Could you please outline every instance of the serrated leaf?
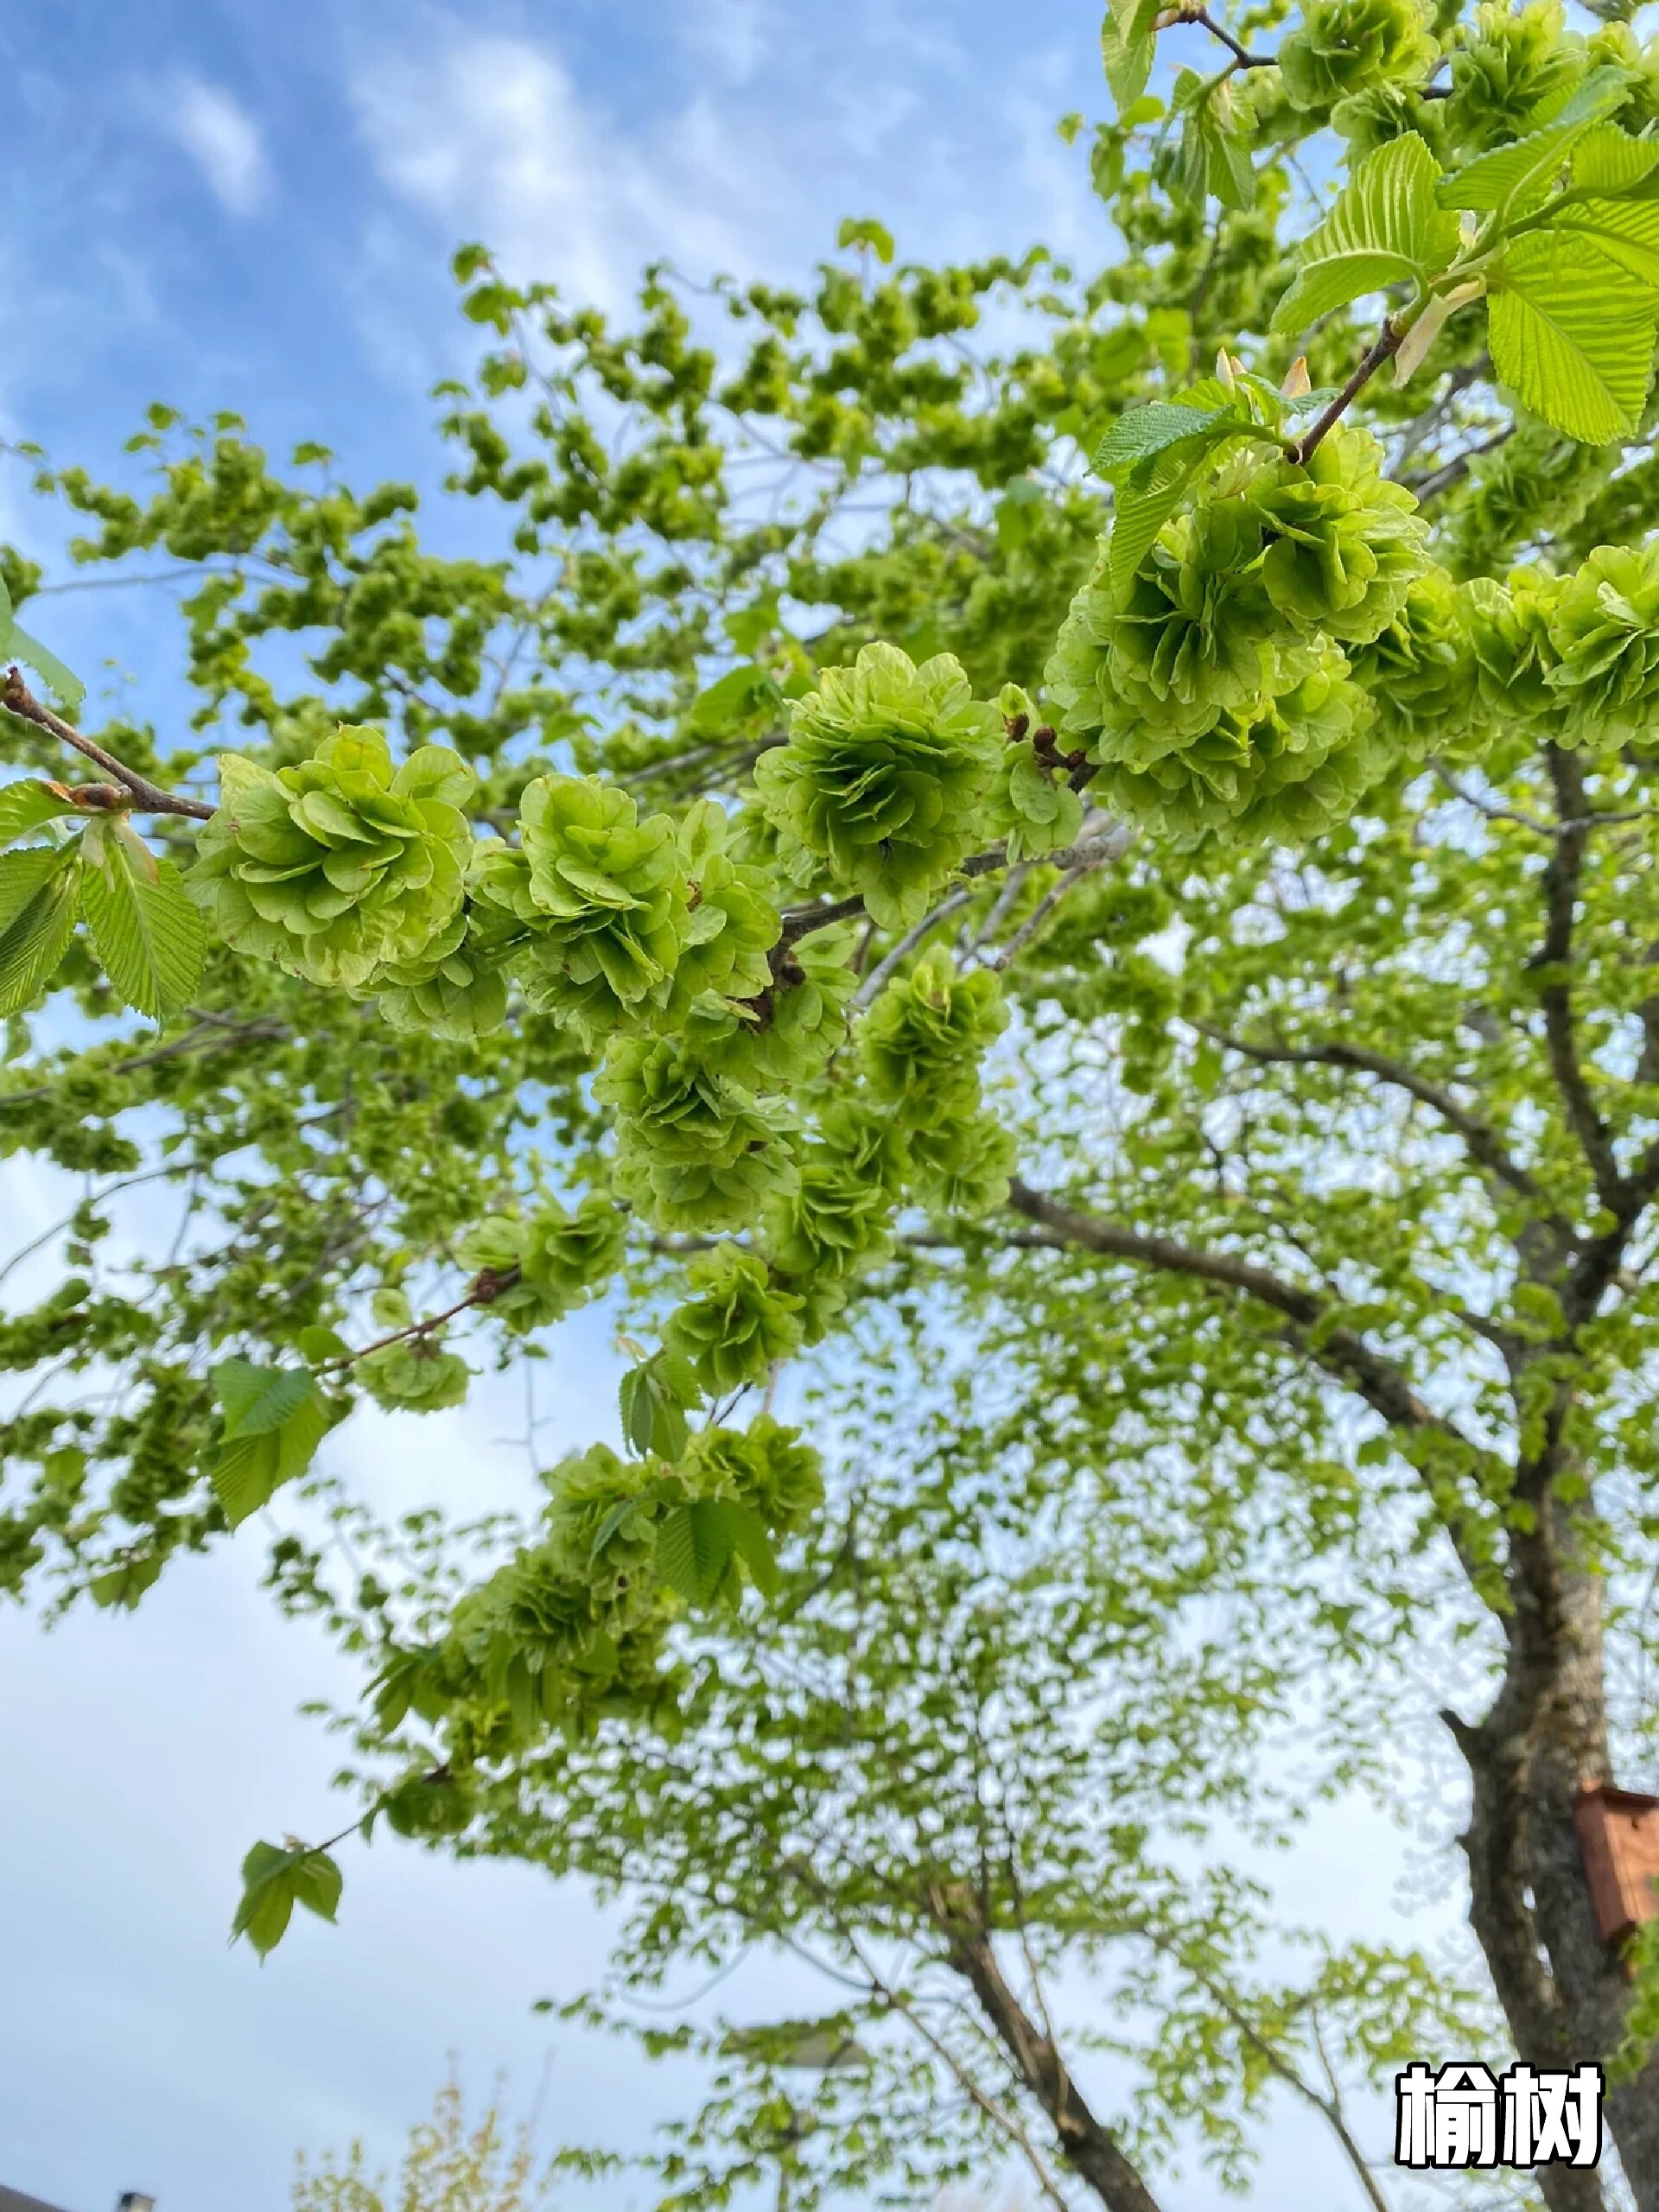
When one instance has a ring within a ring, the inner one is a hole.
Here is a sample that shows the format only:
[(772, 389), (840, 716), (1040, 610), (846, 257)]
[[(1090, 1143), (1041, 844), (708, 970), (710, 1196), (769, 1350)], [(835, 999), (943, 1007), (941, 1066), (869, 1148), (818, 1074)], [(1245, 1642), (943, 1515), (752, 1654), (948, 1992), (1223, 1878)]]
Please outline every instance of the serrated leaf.
[(1568, 435), (1587, 443), (1608, 443), (1632, 432), (1650, 380), (1659, 295), (1584, 241), (1548, 230), (1516, 239), (1489, 278), (1491, 295), (1490, 344), (1496, 372), (1528, 407)]
[(1649, 197), (1659, 186), (1659, 141), (1635, 138), (1615, 123), (1603, 122), (1592, 125), (1577, 143), (1572, 156), (1572, 178), (1574, 189), (1600, 190), (1610, 193), (1635, 194), (1644, 186)]
[(658, 1524), (656, 1554), (658, 1570), (671, 1587), (694, 1605), (705, 1605), (719, 1588), (731, 1560), (734, 1542), (725, 1506), (717, 1500), (696, 1500), (670, 1510)]
[(1659, 287), (1659, 197), (1603, 198), (1599, 196), (1565, 204), (1553, 219), (1550, 232), (1583, 238), (1610, 260), (1649, 287)]
[(245, 1936), (263, 1960), (278, 1944), (288, 1929), (296, 1903), (333, 1923), (344, 1883), (338, 1866), (325, 1852), (284, 1848), (261, 1841), (251, 1848), (242, 1864), (243, 1893), (232, 1923), (232, 1942)]
[(1340, 306), (1396, 283), (1411, 282), (1421, 289), (1449, 263), (1459, 247), (1458, 220), (1438, 205), (1435, 188), (1440, 168), (1422, 137), (1408, 132), (1373, 151), (1357, 165), (1332, 210), (1301, 247), (1300, 271), (1274, 313), (1271, 327), (1276, 332), (1302, 330)]
[(53, 695), (61, 715), (73, 721), (86, 697), (86, 686), (59, 658), (13, 619), (8, 596), (0, 622), (0, 664), (16, 660), (31, 669)]
[(588, 1562), (590, 1567), (595, 1565), (612, 1540), (629, 1520), (646, 1507), (649, 1501), (641, 1496), (621, 1499), (604, 1516), (595, 1534), (590, 1549)]
[(9, 845), (53, 819), (73, 815), (77, 810), (47, 783), (33, 779), (23, 779), (0, 786), (0, 849)]
[(9, 1016), (30, 1003), (60, 963), (73, 932), (82, 866), (78, 843), (59, 848), (31, 848), (0, 855), (0, 1016)]
[(1115, 3), (1102, 15), (1101, 50), (1104, 73), (1121, 116), (1135, 105), (1144, 92), (1150, 75), (1155, 43), (1150, 26), (1157, 7), (1145, 0), (1128, 0), (1122, 5)]
[(1435, 194), (1442, 208), (1497, 213), (1526, 203), (1564, 166), (1573, 146), (1595, 124), (1624, 102), (1630, 89), (1624, 71), (1610, 67), (1593, 71), (1547, 126), (1509, 144), (1498, 146), (1440, 179)]
[(1201, 470), (1241, 441), (1242, 431), (1222, 425), (1209, 439), (1181, 442), (1155, 454), (1115, 490), (1109, 561), (1111, 581), (1121, 588), (1127, 582)]
[(203, 915), (186, 892), (175, 866), (140, 849), (155, 874), (151, 880), (131, 842), (118, 836), (105, 842), (101, 864), (87, 870), (82, 889), (82, 908), (111, 984), (125, 1004), (156, 1021), (188, 1006), (200, 980), (206, 942)]
[(619, 1384), (619, 1410), (624, 1437), (632, 1449), (641, 1457), (650, 1452), (656, 1405), (658, 1395), (655, 1380), (647, 1364), (626, 1371)]
[(268, 1368), (238, 1357), (222, 1361), (211, 1370), (211, 1380), (224, 1416), (224, 1433), (228, 1437), (270, 1433), (281, 1427), (317, 1388), (308, 1370), (296, 1368)]
[(1111, 426), (1096, 447), (1093, 464), (1096, 473), (1110, 480), (1127, 469), (1185, 441), (1210, 437), (1217, 424), (1237, 422), (1236, 411), (1230, 408), (1197, 408), (1179, 403), (1159, 401), (1129, 410)]

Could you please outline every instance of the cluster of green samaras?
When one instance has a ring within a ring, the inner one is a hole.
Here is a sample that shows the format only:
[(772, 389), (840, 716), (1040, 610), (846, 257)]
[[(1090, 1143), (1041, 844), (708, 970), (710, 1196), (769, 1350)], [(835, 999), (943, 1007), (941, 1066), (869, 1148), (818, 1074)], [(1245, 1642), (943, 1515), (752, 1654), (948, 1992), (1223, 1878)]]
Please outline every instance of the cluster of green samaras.
[[(397, 767), (378, 733), (343, 729), (304, 764), (275, 772), (226, 758), (220, 810), (204, 831), (192, 887), (225, 942), (316, 982), (378, 997), (394, 1023), (466, 1038), (505, 1020), (510, 989), (569, 1027), (601, 1058), (594, 1092), (614, 1118), (616, 1192), (645, 1223), (664, 1233), (754, 1230), (776, 1310), (753, 1328), (754, 1344), (820, 1336), (855, 1273), (884, 1245), (887, 1221), (899, 1200), (982, 1210), (1006, 1196), (1007, 1148), (978, 1103), (977, 1054), (999, 1020), (1000, 990), (988, 973), (961, 977), (938, 956), (886, 986), (849, 1052), (855, 930), (798, 906), (786, 925), (786, 897), (850, 888), (891, 928), (918, 920), (969, 851), (1004, 836), (1033, 851), (1082, 816), (1050, 733), (1009, 740), (996, 707), (976, 702), (953, 661), (915, 668), (901, 652), (874, 646), (795, 705), (791, 738), (760, 762), (760, 806), (734, 818), (712, 801), (643, 817), (628, 792), (591, 779), (538, 777), (523, 791), (517, 841), (475, 838), (464, 812), (471, 777), (456, 755), (429, 746)], [(543, 1256), (503, 1247), (474, 1260), (515, 1277), (501, 1310), (550, 1319)], [(414, 1396), (450, 1388), (429, 1344), (391, 1384)], [(760, 1294), (736, 1277), (710, 1282), (710, 1295), (744, 1305)], [(899, 1042), (914, 1035), (920, 1090), (900, 1078)], [(588, 1276), (619, 1256), (596, 1232)]]
[(712, 1424), (685, 1438), (671, 1465), (656, 1458), (626, 1459), (601, 1444), (566, 1459), (547, 1477), (551, 1500), (538, 1539), (460, 1602), (443, 1633), (428, 1644), (400, 1648), (375, 1683), (376, 1717), (383, 1729), (397, 1729), (409, 1713), (442, 1730), (447, 1759), (439, 1774), (420, 1771), (384, 1801), (385, 1815), (401, 1833), (433, 1834), (464, 1825), (474, 1808), (467, 1778), (473, 1770), (536, 1741), (552, 1726), (582, 1732), (608, 1714), (652, 1714), (668, 1726), (681, 1685), (664, 1641), (683, 1601), (706, 1605), (750, 1580), (772, 1588), (773, 1544), (805, 1524), (823, 1497), (819, 1458), (795, 1430), (761, 1414), (743, 1430)]
[(1177, 838), (1205, 834), (1294, 844), (1346, 819), (1381, 775), (1435, 757), (1466, 763), (1546, 738), (1563, 747), (1621, 742), (1652, 727), (1659, 696), (1659, 552), (1602, 547), (1568, 577), (1522, 568), (1506, 579), (1455, 582), (1432, 562), (1411, 494), (1378, 475), (1381, 451), (1367, 432), (1338, 429), (1301, 467), (1259, 449), (1224, 461), (1126, 574), (1115, 563), (1110, 537), (1070, 613), (1048, 668), (1049, 693), (1060, 724), (1100, 766), (1099, 798), (1126, 818)]

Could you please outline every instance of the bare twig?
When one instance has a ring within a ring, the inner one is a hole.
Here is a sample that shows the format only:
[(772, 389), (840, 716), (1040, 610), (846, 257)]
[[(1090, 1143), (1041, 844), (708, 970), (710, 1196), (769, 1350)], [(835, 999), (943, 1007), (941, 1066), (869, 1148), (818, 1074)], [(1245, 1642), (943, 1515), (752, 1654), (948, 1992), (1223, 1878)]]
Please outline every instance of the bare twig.
[(207, 804), (170, 792), (132, 770), (35, 698), (25, 685), (20, 669), (14, 664), (8, 670), (3, 686), (0, 686), (0, 706), (67, 744), (99, 766), (126, 791), (142, 811), (178, 816), (204, 821), (211, 818), (216, 810)]
[(1295, 446), (1290, 457), (1298, 465), (1304, 465), (1378, 369), (1397, 352), (1406, 334), (1405, 327), (1397, 326), (1393, 315), (1386, 315), (1378, 335), (1340, 391)]

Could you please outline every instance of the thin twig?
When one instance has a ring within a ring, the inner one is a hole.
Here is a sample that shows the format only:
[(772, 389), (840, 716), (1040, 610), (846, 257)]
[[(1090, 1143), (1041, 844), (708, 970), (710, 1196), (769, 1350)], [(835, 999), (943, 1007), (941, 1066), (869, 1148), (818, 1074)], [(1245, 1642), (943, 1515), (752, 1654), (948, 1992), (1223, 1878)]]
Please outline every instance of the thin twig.
[(126, 790), (143, 811), (172, 815), (205, 821), (210, 819), (216, 810), (211, 805), (168, 791), (131, 769), (37, 700), (25, 685), (19, 668), (13, 664), (8, 671), (3, 686), (0, 688), (0, 706), (62, 741), (99, 766)]
[(1404, 327), (1397, 327), (1393, 315), (1385, 315), (1380, 332), (1345, 384), (1294, 449), (1291, 457), (1296, 465), (1303, 467), (1377, 370), (1397, 352), (1406, 334)]
[(968, 904), (977, 893), (971, 884), (955, 892), (922, 918), (884, 957), (861, 985), (853, 1001), (853, 1011), (861, 1011), (871, 1003), (896, 969), (943, 920)]

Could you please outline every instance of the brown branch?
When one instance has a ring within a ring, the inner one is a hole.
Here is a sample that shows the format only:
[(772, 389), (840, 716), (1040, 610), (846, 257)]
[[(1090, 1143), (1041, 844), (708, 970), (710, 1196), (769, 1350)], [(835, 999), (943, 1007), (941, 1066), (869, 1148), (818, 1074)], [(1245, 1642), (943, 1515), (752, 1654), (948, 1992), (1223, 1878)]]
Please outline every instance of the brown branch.
[[(1332, 1377), (1351, 1389), (1392, 1427), (1442, 1438), (1478, 1459), (1490, 1456), (1420, 1396), (1404, 1370), (1351, 1329), (1332, 1320), (1335, 1302), (1233, 1254), (1187, 1246), (1166, 1237), (1141, 1232), (1100, 1216), (1079, 1211), (1014, 1179), (1011, 1184), (1009, 1205), (1072, 1246), (1242, 1293), (1285, 1318), (1291, 1343)], [(1442, 1511), (1443, 1524), (1467, 1578), (1478, 1588), (1487, 1580), (1462, 1533)]]
[(1407, 333), (1403, 327), (1397, 327), (1392, 315), (1387, 315), (1378, 334), (1345, 384), (1294, 448), (1289, 457), (1295, 465), (1304, 465), (1378, 369), (1396, 353)]
[(1206, 29), (1233, 54), (1239, 67), (1246, 70), (1274, 66), (1276, 55), (1255, 54), (1249, 49), (1228, 29), (1214, 19), (1206, 8), (1201, 7), (1195, 10), (1182, 9), (1176, 20), (1191, 22)]
[[(785, 946), (835, 923), (865, 912), (863, 894), (853, 893), (832, 902), (823, 902), (787, 911), (783, 915), (779, 944)], [(1110, 823), (1071, 846), (1044, 856), (1040, 864), (1065, 871), (1096, 865), (1102, 860), (1119, 856), (1128, 841), (1122, 824)], [(964, 859), (954, 872), (956, 877), (976, 879), (1008, 866), (1006, 847), (1001, 843)], [(1074, 772), (1070, 780), (1073, 789), (1081, 789), (1097, 771), (1087, 765)]]
[(3, 685), (0, 687), (0, 706), (67, 745), (101, 767), (130, 793), (138, 808), (149, 813), (174, 815), (202, 821), (210, 819), (216, 810), (205, 803), (172, 793), (132, 770), (36, 699), (25, 685), (19, 668), (14, 665), (8, 670)]
[[(1214, 1041), (1248, 1058), (1268, 1065), (1322, 1065), (1374, 1075), (1381, 1081), (1403, 1090), (1428, 1107), (1464, 1140), (1471, 1158), (1489, 1174), (1529, 1200), (1543, 1204), (1544, 1195), (1531, 1173), (1512, 1159), (1494, 1129), (1459, 1105), (1448, 1091), (1405, 1065), (1367, 1048), (1336, 1043), (1308, 1047), (1257, 1045), (1203, 1020), (1194, 1020), (1191, 1026)], [(1552, 1210), (1548, 1217), (1551, 1225), (1569, 1239), (1573, 1234), (1570, 1225)]]
[(1540, 989), (1550, 1068), (1569, 1123), (1591, 1173), (1600, 1203), (1610, 1211), (1618, 1215), (1626, 1194), (1610, 1133), (1596, 1109), (1578, 1052), (1575, 1014), (1568, 974), (1573, 955), (1573, 923), (1589, 829), (1582, 771), (1575, 756), (1552, 743), (1545, 748), (1562, 827), (1541, 876), (1547, 918), (1543, 941), (1529, 964), (1544, 976)]
[(1157, 2202), (1110, 2131), (1096, 2118), (1077, 2088), (1051, 2035), (1033, 2021), (1002, 1972), (988, 1931), (950, 1892), (936, 1885), (930, 1894), (929, 1908), (947, 1942), (949, 1964), (968, 1982), (1022, 2084), (1041, 2106), (1054, 2129), (1062, 2156), (1111, 2212), (1160, 2212)]
[(342, 1370), (396, 1344), (422, 1340), (465, 1311), (488, 1305), (519, 1281), (523, 1271), (517, 1264), (504, 1269), (482, 1268), (465, 1295), (447, 1309), (392, 1332), (369, 1344), (321, 1363), (314, 1371), (323, 1375)]

